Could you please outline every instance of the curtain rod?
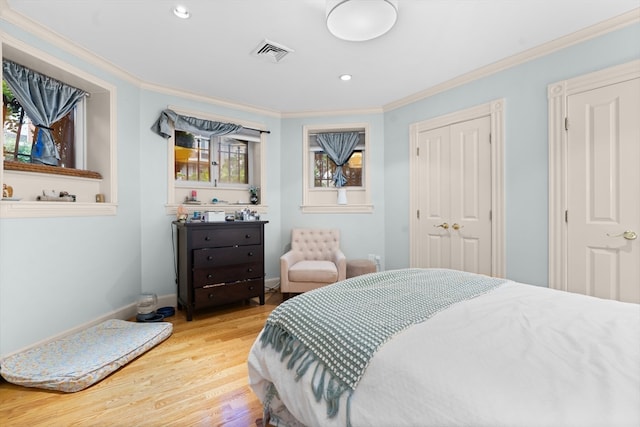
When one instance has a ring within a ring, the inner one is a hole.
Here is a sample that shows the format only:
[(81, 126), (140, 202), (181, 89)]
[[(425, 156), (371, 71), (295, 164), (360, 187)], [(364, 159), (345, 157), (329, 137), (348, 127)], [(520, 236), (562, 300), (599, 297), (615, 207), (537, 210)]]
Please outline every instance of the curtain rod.
[[(343, 133), (339, 131), (334, 131), (332, 132), (320, 132), (310, 133), (307, 135), (312, 136), (317, 136), (318, 134), (327, 133)], [(360, 135), (366, 134), (365, 133), (365, 131), (342, 131), (345, 132), (356, 132)]]
[(269, 134), (272, 133), (268, 130), (264, 130), (252, 128), (242, 126), (243, 129), (254, 131), (261, 133), (265, 133)]

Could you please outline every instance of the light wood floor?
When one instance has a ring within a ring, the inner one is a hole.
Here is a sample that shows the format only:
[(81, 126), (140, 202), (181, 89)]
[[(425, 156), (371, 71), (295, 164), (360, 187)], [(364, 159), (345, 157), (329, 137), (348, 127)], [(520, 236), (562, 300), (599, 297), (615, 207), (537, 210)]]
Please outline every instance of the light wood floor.
[(64, 393), (17, 386), (0, 379), (0, 427), (69, 426), (236, 426), (241, 427), (256, 426), (256, 420), (262, 417), (261, 404), (248, 386), (247, 356), (251, 346), (269, 314), (282, 300), (281, 293), (268, 293), (265, 306), (260, 306), (254, 302), (247, 304), (240, 303), (211, 311), (196, 313), (192, 322), (187, 322), (183, 311), (177, 311), (176, 315), (165, 319), (174, 325), (173, 334), (168, 339), (93, 386), (75, 393)]

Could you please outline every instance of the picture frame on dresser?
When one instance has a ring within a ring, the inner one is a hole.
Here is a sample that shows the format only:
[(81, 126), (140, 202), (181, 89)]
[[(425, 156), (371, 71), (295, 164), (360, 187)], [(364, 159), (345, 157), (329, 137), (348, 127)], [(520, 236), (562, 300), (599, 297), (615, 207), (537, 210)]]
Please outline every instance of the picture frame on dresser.
[(191, 321), (195, 312), (214, 307), (258, 297), (260, 306), (265, 304), (264, 281), (265, 277), (264, 260), (264, 225), (269, 221), (249, 221), (207, 222), (195, 221), (187, 222), (173, 221), (177, 234), (176, 262), (177, 268), (177, 292), (178, 308), (186, 311), (187, 321)]

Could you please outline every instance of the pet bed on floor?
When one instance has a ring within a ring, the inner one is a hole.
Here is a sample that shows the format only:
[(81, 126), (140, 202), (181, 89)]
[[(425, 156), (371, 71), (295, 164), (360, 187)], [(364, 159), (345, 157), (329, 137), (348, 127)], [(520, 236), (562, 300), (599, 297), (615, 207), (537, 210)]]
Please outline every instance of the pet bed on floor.
[(167, 322), (149, 323), (138, 323), (114, 319), (110, 319), (102, 323), (79, 332), (8, 357), (0, 362), (0, 374), (9, 382), (23, 386), (70, 392), (74, 392), (87, 388), (155, 346), (170, 336), (172, 332), (173, 324)]

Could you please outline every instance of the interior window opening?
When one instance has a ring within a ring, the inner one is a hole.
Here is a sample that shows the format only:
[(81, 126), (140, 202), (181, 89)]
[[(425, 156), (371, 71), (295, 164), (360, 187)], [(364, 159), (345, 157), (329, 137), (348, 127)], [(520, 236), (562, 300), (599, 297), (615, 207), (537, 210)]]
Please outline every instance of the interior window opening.
[[(3, 77), (2, 82), (3, 110), (3, 127), (4, 139), (3, 150), (4, 160), (9, 162), (41, 164), (65, 168), (80, 169), (85, 169), (84, 154), (84, 134), (82, 121), (85, 116), (78, 111), (84, 111), (85, 101), (79, 89), (71, 88), (79, 94), (73, 100), (69, 99), (63, 100), (69, 102), (69, 106), (57, 106), (55, 100), (47, 101), (45, 96), (41, 99), (37, 97), (31, 100), (21, 99), (14, 94), (15, 85), (24, 83), (13, 82), (13, 86)], [(48, 96), (61, 85), (64, 89), (71, 87), (48, 76), (8, 61), (6, 66), (11, 69), (11, 64), (26, 71), (42, 85), (41, 91)], [(44, 139), (53, 142), (53, 151), (55, 155), (43, 160)], [(38, 121), (31, 116), (36, 110), (42, 120)], [(50, 123), (48, 126), (41, 124), (43, 119)], [(32, 103), (25, 108), (23, 102)], [(55, 119), (59, 113), (63, 114), (61, 118)], [(45, 119), (51, 115), (55, 120)], [(47, 105), (47, 107), (34, 107), (36, 106)]]
[[(309, 148), (312, 153), (311, 160), (313, 162), (312, 169), (313, 176), (312, 178), (312, 188), (335, 188), (334, 176), (335, 176), (337, 165), (328, 154), (324, 152), (317, 141), (317, 134), (311, 133), (309, 136)], [(348, 160), (342, 167), (342, 173), (346, 181), (343, 187), (362, 187), (364, 167), (363, 157), (365, 146), (365, 131), (358, 129), (359, 141)]]
[(177, 184), (184, 183), (218, 187), (247, 187), (253, 183), (252, 165), (256, 149), (255, 145), (260, 141), (260, 133), (249, 129), (243, 130), (234, 135), (214, 136), (210, 138), (175, 129), (174, 147), (175, 161), (175, 179)]

